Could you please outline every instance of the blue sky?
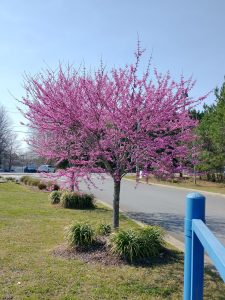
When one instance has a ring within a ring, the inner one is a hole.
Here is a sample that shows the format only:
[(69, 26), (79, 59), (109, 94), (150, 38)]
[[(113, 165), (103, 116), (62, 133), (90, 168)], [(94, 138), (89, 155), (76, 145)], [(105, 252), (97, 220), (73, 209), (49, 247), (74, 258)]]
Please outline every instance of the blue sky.
[[(109, 68), (113, 66), (122, 66), (127, 63), (132, 62), (138, 35), (143, 46), (146, 50), (142, 65), (143, 67), (152, 53), (152, 66), (158, 68), (162, 72), (169, 70), (176, 80), (182, 72), (186, 78), (192, 75), (197, 82), (192, 96), (200, 96), (222, 84), (225, 73), (225, 41), (224, 37), (225, 21), (225, 0), (219, 0), (125, 0), (30, 0), (0, 0), (0, 103), (6, 107), (17, 131), (27, 131), (19, 123), (22, 119), (16, 108), (17, 104), (11, 94), (20, 99), (24, 93), (22, 86), (24, 72), (34, 74), (47, 67), (56, 68), (59, 61), (66, 63), (70, 62), (77, 66), (84, 62), (88, 68), (96, 68), (102, 56), (104, 62)], [(212, 103), (214, 99), (213, 93), (207, 98), (207, 103)], [(22, 139), (25, 135), (20, 132), (18, 136)]]

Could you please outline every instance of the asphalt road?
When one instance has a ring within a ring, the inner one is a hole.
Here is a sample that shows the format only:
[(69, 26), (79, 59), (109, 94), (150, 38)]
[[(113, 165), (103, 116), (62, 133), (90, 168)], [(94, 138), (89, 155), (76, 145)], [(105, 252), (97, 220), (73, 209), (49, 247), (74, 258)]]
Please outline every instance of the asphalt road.
[[(155, 185), (148, 185), (141, 183), (137, 186), (134, 181), (123, 179), (121, 186), (121, 190), (120, 207), (126, 214), (135, 219), (149, 224), (162, 226), (170, 235), (183, 242), (184, 240), (183, 232), (184, 228), (185, 198), (190, 191), (170, 187)], [(215, 233), (217, 237), (223, 244), (225, 247), (225, 197), (223, 196), (209, 194), (202, 192), (206, 197), (206, 223), (211, 230)], [(95, 185), (99, 188), (91, 188), (91, 192), (99, 199), (108, 204), (112, 204), (113, 196), (113, 180), (108, 176), (103, 182), (94, 178)], [(25, 174), (6, 174), (9, 176), (19, 177)], [(82, 190), (89, 191), (85, 185), (81, 185)], [(28, 175), (39, 176), (38, 174), (26, 174)]]
[[(184, 240), (183, 236), (184, 226), (185, 200), (186, 195), (191, 191), (169, 187), (164, 187), (157, 185), (148, 185), (141, 183), (136, 187), (136, 183), (133, 181), (123, 179), (121, 187), (121, 194), (120, 205), (121, 209), (134, 219), (150, 224), (160, 225), (170, 234), (174, 237), (183, 242)], [(206, 197), (206, 223), (210, 229), (214, 232), (221, 242), (225, 245), (225, 197), (223, 196), (209, 194), (202, 192)], [(95, 180), (95, 184), (102, 190), (92, 188), (91, 190), (97, 198), (109, 204), (112, 204), (113, 194), (113, 182), (111, 178), (108, 177), (103, 183), (99, 180)], [(86, 187), (82, 186), (82, 190), (89, 191)]]

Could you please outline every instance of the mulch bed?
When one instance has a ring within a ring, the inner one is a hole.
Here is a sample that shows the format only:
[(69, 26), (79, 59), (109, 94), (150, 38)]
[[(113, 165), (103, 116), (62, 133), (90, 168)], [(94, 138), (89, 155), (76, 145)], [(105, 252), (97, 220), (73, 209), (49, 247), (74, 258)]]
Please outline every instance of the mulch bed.
[[(107, 266), (131, 265), (131, 263), (126, 260), (119, 257), (111, 251), (109, 246), (107, 243), (107, 238), (102, 237), (98, 237), (98, 239), (91, 246), (83, 247), (69, 247), (65, 244), (57, 246), (52, 252), (54, 256), (63, 258), (68, 259), (78, 259), (85, 262), (94, 264), (98, 263)], [(179, 257), (176, 253), (164, 248), (164, 249), (157, 259), (142, 259), (138, 261), (133, 262), (132, 265), (144, 267), (150, 267), (156, 264), (160, 264), (171, 263)]]
[(83, 261), (87, 263), (99, 263), (103, 265), (110, 266), (110, 265), (115, 266), (127, 264), (127, 262), (123, 260), (111, 252), (109, 247), (107, 244), (107, 240), (104, 238), (98, 238), (91, 246), (83, 247), (69, 247), (66, 245), (61, 245), (57, 247), (53, 250), (53, 255), (67, 259), (78, 259)]

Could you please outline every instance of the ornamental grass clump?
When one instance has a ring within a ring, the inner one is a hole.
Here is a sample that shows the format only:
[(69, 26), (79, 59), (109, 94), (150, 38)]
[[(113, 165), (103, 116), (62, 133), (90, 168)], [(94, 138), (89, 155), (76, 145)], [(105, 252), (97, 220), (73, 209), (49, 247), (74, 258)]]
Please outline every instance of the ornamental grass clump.
[(34, 186), (38, 186), (40, 183), (40, 179), (32, 178), (31, 177), (28, 181), (28, 184)]
[(31, 186), (33, 182), (34, 179), (33, 178), (28, 176), (28, 177), (25, 181), (24, 183), (27, 185)]
[(56, 204), (60, 203), (60, 198), (62, 194), (62, 192), (60, 191), (52, 191), (49, 195), (49, 199), (51, 203), (52, 204)]
[(82, 246), (87, 246), (91, 245), (94, 241), (94, 231), (90, 225), (86, 223), (77, 223), (73, 224), (67, 228), (66, 227), (65, 237), (69, 245), (73, 247)]
[(27, 184), (28, 180), (29, 182), (30, 177), (25, 175), (26, 176), (22, 176), (20, 179), (21, 182), (25, 184)]
[(164, 243), (165, 243), (163, 237), (163, 232), (161, 228), (157, 226), (146, 226), (142, 228), (141, 228), (139, 232), (139, 240), (141, 245), (142, 253), (142, 257), (145, 258), (150, 257), (148, 258), (156, 257), (162, 251)]
[(51, 181), (50, 181), (48, 182), (47, 183), (47, 187), (49, 191), (56, 191), (60, 190), (60, 186), (58, 184)]
[(6, 181), (10, 181), (15, 182), (17, 180), (13, 177), (6, 177)]
[(162, 230), (156, 226), (147, 226), (138, 230), (122, 230), (112, 233), (111, 239), (112, 251), (118, 255), (122, 258), (132, 263), (133, 262), (142, 259), (147, 259), (156, 257), (159, 254), (163, 247), (163, 243), (164, 243)]
[(121, 230), (117, 232), (114, 232), (111, 237), (112, 251), (113, 252), (118, 255), (122, 258), (130, 262), (132, 262), (138, 258), (142, 257), (141, 252), (140, 245), (135, 231), (133, 230)]
[(25, 178), (24, 183), (26, 185), (30, 185), (31, 179), (32, 181), (31, 177), (27, 176), (27, 178)]
[(62, 194), (61, 201), (62, 205), (64, 208), (77, 209), (90, 209), (94, 208), (94, 196), (90, 194), (83, 194), (75, 192), (66, 192)]
[(40, 179), (36, 178), (32, 178), (31, 176), (22, 176), (20, 179), (20, 181), (26, 185), (34, 186), (38, 186), (39, 182), (40, 184)]
[(73, 204), (72, 194), (70, 192), (66, 191), (67, 192), (64, 192), (61, 196), (60, 200), (62, 207), (67, 208), (73, 208), (74, 205)]
[(111, 231), (111, 226), (108, 224), (103, 223), (99, 224), (99, 225), (97, 229), (97, 233), (101, 236), (107, 236), (111, 233), (112, 229)]
[(82, 193), (84, 194), (79, 193), (77, 194), (78, 196), (78, 200), (79, 198), (78, 203), (79, 209), (91, 209), (95, 207), (94, 202), (94, 195), (92, 194)]
[(37, 185), (40, 190), (45, 190), (47, 187), (46, 183), (42, 182), (39, 182), (38, 185)]

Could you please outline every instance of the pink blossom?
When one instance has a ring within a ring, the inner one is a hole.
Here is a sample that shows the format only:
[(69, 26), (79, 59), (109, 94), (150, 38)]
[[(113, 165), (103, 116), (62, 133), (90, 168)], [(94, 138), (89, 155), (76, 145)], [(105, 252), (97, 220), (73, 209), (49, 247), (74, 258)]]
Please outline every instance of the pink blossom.
[[(190, 118), (189, 109), (197, 105), (206, 96), (194, 99), (190, 96), (194, 83), (191, 78), (186, 80), (181, 76), (180, 80), (176, 82), (172, 80), (169, 73), (162, 75), (156, 69), (151, 76), (149, 68), (140, 77), (138, 69), (140, 59), (143, 52), (138, 45), (135, 63), (118, 69), (113, 68), (109, 73), (102, 66), (93, 74), (81, 73), (71, 66), (65, 69), (60, 65), (57, 72), (50, 70), (33, 77), (27, 76), (25, 84), (26, 95), (21, 101), (26, 107), (24, 114), (30, 125), (37, 133), (29, 142), (38, 154), (50, 160), (57, 162), (67, 161), (67, 169), (59, 170), (55, 176), (63, 176), (67, 178), (71, 189), (78, 188), (81, 179), (91, 184), (91, 174), (96, 173), (100, 174), (105, 173), (110, 175), (114, 180), (116, 187), (126, 173), (131, 172), (137, 167), (141, 168), (145, 174), (151, 173), (160, 176), (170, 177), (174, 172), (181, 171), (191, 159), (192, 150), (190, 146), (196, 138), (192, 131), (197, 126), (197, 121)], [(118, 196), (115, 192), (114, 203), (120, 202)]]

